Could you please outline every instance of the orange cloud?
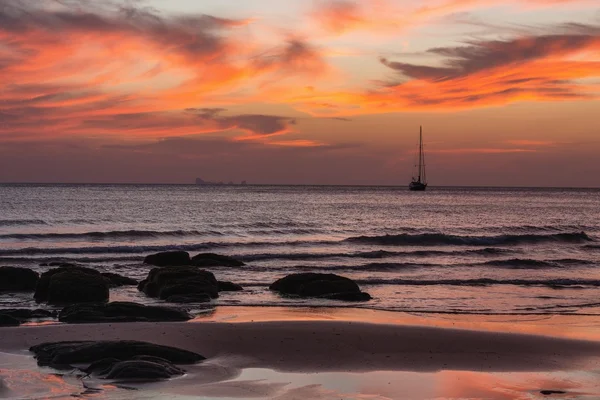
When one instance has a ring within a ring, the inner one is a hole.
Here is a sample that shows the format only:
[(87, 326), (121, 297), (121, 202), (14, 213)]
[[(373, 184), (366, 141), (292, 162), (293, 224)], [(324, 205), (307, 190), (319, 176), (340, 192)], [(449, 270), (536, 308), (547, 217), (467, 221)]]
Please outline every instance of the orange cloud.
[(268, 101), (259, 89), (272, 80), (281, 82), (290, 77), (316, 77), (329, 71), (329, 67), (323, 60), (319, 49), (299, 39), (291, 39), (278, 47), (266, 49), (239, 34), (238, 29), (249, 24), (248, 20), (232, 20), (203, 15), (165, 17), (148, 10), (106, 6), (79, 1), (61, 2), (70, 5), (85, 5), (86, 9), (64, 7), (42, 8), (38, 2), (23, 2), (8, 0), (0, 11), (0, 65), (4, 77), (0, 85), (0, 114), (4, 122), (0, 129), (0, 136), (25, 138), (37, 136), (52, 137), (71, 135), (88, 136), (112, 134), (123, 135), (174, 136), (229, 130), (241, 130), (251, 139), (290, 133), (295, 122), (289, 118), (262, 114), (230, 115), (195, 113), (188, 109), (217, 105), (238, 104), (247, 101)]
[(381, 63), (397, 74), (396, 80), (367, 92), (317, 92), (289, 99), (300, 108), (314, 115), (341, 116), (359, 114), (435, 109), (440, 110), (450, 110), (502, 105), (522, 101), (558, 101), (597, 98), (600, 93), (596, 86), (580, 82), (586, 78), (600, 78), (600, 29), (592, 26), (561, 26), (560, 30), (570, 30), (575, 32), (557, 34), (519, 37), (511, 40), (476, 41), (461, 47), (443, 47), (430, 49), (427, 53), (443, 60), (436, 65), (421, 65), (382, 58)]

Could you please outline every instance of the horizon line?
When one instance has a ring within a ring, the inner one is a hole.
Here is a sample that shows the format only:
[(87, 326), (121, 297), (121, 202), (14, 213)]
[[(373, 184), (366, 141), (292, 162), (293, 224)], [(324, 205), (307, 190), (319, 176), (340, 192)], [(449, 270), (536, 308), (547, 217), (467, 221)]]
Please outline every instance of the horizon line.
[[(230, 184), (226, 183), (220, 184), (172, 183), (149, 183), (131, 182), (127, 183), (103, 182), (18, 182), (0, 182), (0, 186), (11, 185), (74, 185), (89, 186), (93, 185), (102, 186), (174, 186), (217, 187), (242, 187), (246, 186), (263, 187), (275, 186), (300, 187), (364, 187), (399, 188), (408, 187), (408, 185), (380, 184), (303, 184), (281, 183), (247, 183), (243, 185), (238, 183)], [(592, 189), (600, 189), (600, 186), (592, 187), (560, 186), (501, 186), (465, 185), (441, 185), (433, 186), (429, 185), (427, 189), (434, 188), (446, 189), (449, 188), (468, 188), (491, 189), (575, 189), (579, 190)]]

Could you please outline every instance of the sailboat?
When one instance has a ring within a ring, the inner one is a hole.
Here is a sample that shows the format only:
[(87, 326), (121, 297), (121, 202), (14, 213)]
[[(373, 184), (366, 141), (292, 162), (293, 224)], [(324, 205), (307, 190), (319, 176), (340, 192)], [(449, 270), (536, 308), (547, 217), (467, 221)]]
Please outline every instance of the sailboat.
[(420, 128), (419, 150), (418, 165), (418, 175), (416, 179), (413, 177), (411, 182), (409, 185), (409, 190), (414, 191), (425, 191), (427, 187), (426, 175), (425, 168), (425, 162), (423, 145), (422, 132), (422, 125)]

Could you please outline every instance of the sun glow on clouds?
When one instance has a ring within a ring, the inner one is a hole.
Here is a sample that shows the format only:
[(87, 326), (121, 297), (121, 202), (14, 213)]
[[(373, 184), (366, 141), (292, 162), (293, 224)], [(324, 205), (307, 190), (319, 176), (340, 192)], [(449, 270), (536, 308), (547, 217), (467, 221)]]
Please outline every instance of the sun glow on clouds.
[[(495, 0), (364, 1), (326, 0), (302, 2), (304, 12), (294, 16), (299, 26), (310, 26), (315, 29), (288, 31), (282, 18), (279, 26), (265, 26), (266, 20), (250, 14), (241, 19), (203, 14), (172, 15), (166, 10), (153, 10), (142, 2), (66, 0), (58, 1), (4, 0), (0, 12), (0, 141), (42, 141), (73, 138), (110, 138), (114, 140), (152, 140), (228, 131), (235, 141), (251, 141), (273, 147), (326, 148), (330, 143), (317, 137), (319, 133), (303, 131), (301, 116), (343, 118), (368, 114), (453, 111), (528, 102), (591, 101), (600, 95), (600, 25), (587, 21), (569, 21), (557, 26), (532, 26), (498, 31), (494, 36), (449, 38), (421, 53), (403, 54), (405, 43), (419, 41), (419, 28), (448, 24), (453, 13), (509, 7), (516, 12), (574, 6), (593, 11), (598, 4), (584, 0), (512, 0), (506, 3)], [(508, 142), (516, 148), (457, 148), (437, 151), (452, 153), (507, 153), (528, 152), (557, 143), (525, 139)], [(372, 42), (373, 33), (388, 38), (387, 48), (372, 53), (362, 51)], [(355, 51), (349, 44), (339, 47), (335, 41), (347, 35), (360, 39)], [(359, 74), (372, 77), (370, 84), (356, 78), (350, 65), (364, 65)], [(232, 112), (257, 104), (265, 105), (259, 112)], [(268, 42), (253, 31), (271, 32)], [(277, 19), (270, 18), (268, 24), (276, 24)]]

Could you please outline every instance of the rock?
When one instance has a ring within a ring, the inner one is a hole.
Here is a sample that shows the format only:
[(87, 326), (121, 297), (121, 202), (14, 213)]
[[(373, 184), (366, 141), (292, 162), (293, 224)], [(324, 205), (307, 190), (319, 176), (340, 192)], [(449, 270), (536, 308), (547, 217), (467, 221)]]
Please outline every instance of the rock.
[(166, 302), (183, 304), (192, 303), (202, 303), (209, 302), (213, 299), (208, 294), (204, 293), (196, 293), (198, 294), (180, 295), (174, 295), (169, 297), (165, 299)]
[(309, 273), (299, 273), (286, 276), (276, 281), (270, 286), (270, 290), (277, 291), (283, 294), (290, 295), (296, 295), (302, 297), (316, 297), (327, 298), (336, 300), (357, 301), (365, 301), (371, 298), (369, 294), (363, 293), (355, 282), (348, 278), (333, 274)]
[(178, 367), (167, 360), (157, 357), (142, 355), (133, 357), (129, 360), (124, 361), (114, 358), (107, 358), (94, 362), (87, 367), (84, 372), (108, 379), (164, 379), (185, 374), (184, 370)]
[(217, 282), (218, 286), (218, 290), (219, 292), (226, 291), (244, 291), (243, 287), (237, 284), (231, 282), (223, 281), (219, 281)]
[(131, 286), (135, 286), (139, 283), (134, 279), (120, 275), (115, 273), (110, 273), (106, 272), (101, 274), (107, 281), (110, 287)]
[(14, 267), (2, 266), (4, 267), (0, 267), (0, 292), (5, 291), (24, 291), (26, 292), (35, 290), (39, 277), (38, 273), (28, 268)]
[(141, 360), (128, 360), (126, 361), (121, 361), (113, 365), (111, 369), (105, 376), (106, 379), (125, 380), (157, 380), (168, 379), (174, 376), (182, 375), (186, 372), (165, 360), (161, 363), (157, 362)]
[(182, 251), (168, 251), (149, 255), (144, 259), (144, 263), (160, 267), (173, 266), (183, 266), (190, 265), (190, 257), (188, 252)]
[(189, 283), (179, 283), (171, 285), (166, 286), (160, 289), (159, 294), (159, 298), (163, 300), (173, 296), (182, 295), (207, 295), (212, 298), (218, 298), (218, 289), (216, 285), (209, 285), (204, 282), (191, 282)]
[(150, 271), (147, 278), (138, 285), (138, 289), (142, 291), (150, 297), (157, 297), (164, 299), (177, 295), (186, 295), (207, 294), (212, 298), (218, 297), (218, 286), (217, 281), (212, 273), (198, 268), (189, 266), (187, 267), (169, 267), (155, 268)]
[(243, 262), (228, 256), (220, 255), (212, 253), (202, 253), (195, 256), (191, 259), (191, 264), (195, 266), (202, 267), (217, 267), (221, 266), (230, 267), (237, 267), (245, 265)]
[(8, 315), (22, 322), (33, 319), (39, 319), (54, 318), (56, 315), (56, 313), (51, 311), (39, 309), (32, 310), (30, 309), (0, 309), (0, 314)]
[(59, 367), (67, 365), (92, 363), (107, 358), (114, 358), (121, 361), (130, 360), (137, 356), (147, 356), (158, 357), (175, 364), (194, 364), (206, 358), (193, 352), (172, 347), (137, 341), (70, 341), (68, 342), (50, 342), (33, 346), (29, 349), (36, 355), (38, 366), (46, 366)]
[(121, 361), (121, 360), (114, 358), (104, 358), (93, 362), (86, 368), (82, 370), (88, 374), (100, 375), (98, 376), (106, 375), (115, 364)]
[(4, 314), (0, 314), (0, 327), (4, 327), (19, 326), (21, 322), (17, 319), (9, 315)]
[[(101, 301), (106, 301), (108, 298), (108, 286), (104, 277), (96, 270), (90, 268), (74, 266), (76, 267), (61, 267), (52, 269), (43, 273), (38, 281), (35, 291), (34, 297), (36, 301), (41, 302), (47, 301), (50, 302), (60, 301), (64, 298), (68, 299), (67, 303), (72, 302)], [(50, 293), (51, 281), (54, 286), (52, 293), (53, 300), (50, 300)], [(60, 274), (65, 274), (55, 280), (55, 276)], [(60, 293), (63, 288), (65, 293)], [(85, 293), (89, 287), (89, 293)]]
[(144, 321), (149, 322), (172, 321), (186, 321), (191, 319), (190, 315), (183, 311), (171, 308), (159, 306), (146, 306), (141, 304), (126, 302), (113, 302), (106, 304), (76, 304), (65, 307), (59, 314), (59, 321), (71, 323), (119, 322), (131, 322)]

